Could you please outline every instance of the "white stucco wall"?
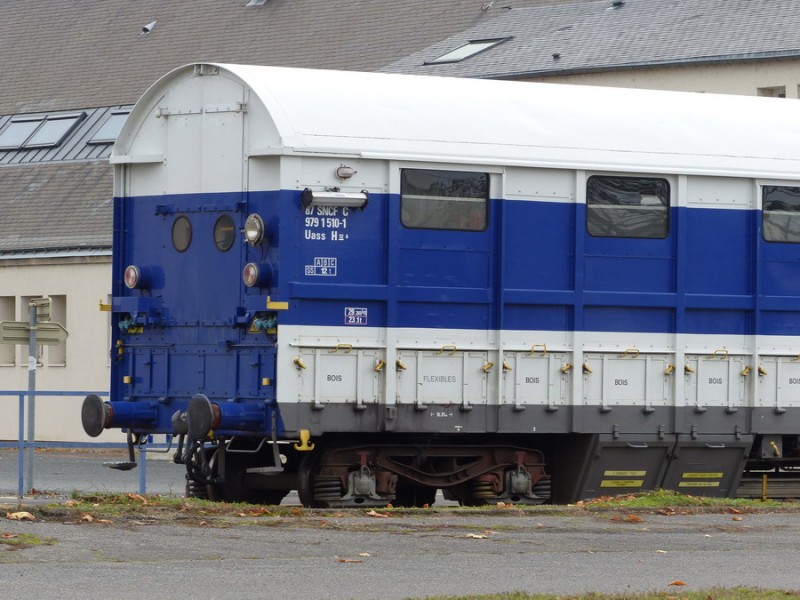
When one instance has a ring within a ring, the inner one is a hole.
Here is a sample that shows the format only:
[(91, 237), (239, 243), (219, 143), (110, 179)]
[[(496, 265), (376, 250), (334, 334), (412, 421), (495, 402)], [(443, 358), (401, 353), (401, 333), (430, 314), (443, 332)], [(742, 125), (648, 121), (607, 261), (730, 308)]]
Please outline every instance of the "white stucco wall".
[(786, 98), (798, 98), (798, 87), (800, 87), (800, 60), (787, 59), (781, 60), (690, 66), (667, 66), (658, 68), (622, 70), (576, 75), (555, 76), (531, 78), (531, 81), (641, 88), (659, 90), (688, 91), (756, 96), (759, 88), (785, 87)]
[[(109, 313), (99, 311), (100, 300), (107, 303), (111, 284), (111, 256), (13, 260), (0, 261), (0, 320), (27, 321), (28, 297), (44, 296), (57, 297), (66, 310), (63, 324), (69, 332), (66, 349), (44, 346), (36, 372), (36, 389), (44, 391), (107, 391), (109, 384)], [(125, 440), (120, 432), (108, 433), (100, 440), (89, 438), (83, 431), (80, 420), (82, 394), (74, 397), (37, 397), (35, 419), (37, 441), (89, 441), (116, 442)], [(20, 345), (11, 348), (0, 346), (0, 390), (28, 390), (28, 346)], [(16, 440), (18, 436), (18, 397), (3, 395), (0, 399), (0, 440)], [(55, 314), (52, 320), (60, 321)]]

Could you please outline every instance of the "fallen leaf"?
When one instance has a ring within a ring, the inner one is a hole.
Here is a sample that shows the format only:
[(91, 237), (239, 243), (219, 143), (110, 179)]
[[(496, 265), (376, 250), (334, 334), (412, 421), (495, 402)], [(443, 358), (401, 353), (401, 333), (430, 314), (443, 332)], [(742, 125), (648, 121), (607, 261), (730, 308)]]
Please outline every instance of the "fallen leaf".
[(361, 553), (359, 553), (359, 556), (364, 557), (370, 557), (371, 555), (369, 553), (365, 552)]
[(79, 504), (79, 502), (74, 500), (69, 500), (64, 503), (64, 504), (69, 507), (73, 507)]
[(726, 511), (730, 514), (742, 514), (742, 511), (732, 507), (731, 507)]
[(94, 522), (94, 518), (91, 514), (85, 513), (81, 516), (81, 521), (86, 522), (90, 522), (88, 523)]
[(636, 515), (632, 514), (625, 516), (624, 522), (637, 523), (639, 523), (644, 521), (645, 520)]
[(364, 561), (357, 559), (352, 559), (342, 558), (336, 557), (337, 562), (344, 563), (363, 563)]
[(6, 517), (8, 520), (25, 521), (34, 521), (35, 517), (29, 512), (23, 511), (19, 511), (21, 512), (6, 513)]
[(684, 581), (680, 580), (675, 580), (666, 585), (673, 586), (683, 586), (687, 585)]
[(113, 523), (113, 521), (108, 519), (98, 519), (97, 522), (100, 523), (105, 524), (109, 524)]
[(12, 539), (18, 537), (18, 534), (7, 533), (3, 533), (0, 537), (0, 538), (5, 539)]
[(476, 539), (487, 539), (488, 537), (487, 535), (479, 534), (467, 534), (466, 536), (467, 538)]
[(208, 522), (204, 520), (201, 520), (199, 523), (200, 526), (204, 526), (208, 525)]
[(731, 520), (736, 521), (742, 521), (745, 519), (741, 516), (735, 516), (731, 518), (733, 519)]
[(428, 509), (430, 508), (430, 504), (428, 503), (424, 503), (422, 507), (424, 509)]
[(374, 510), (371, 510), (365, 514), (367, 514), (367, 516), (371, 516), (377, 518), (388, 518), (390, 515), (386, 513), (379, 513)]
[(139, 494), (129, 493), (128, 493), (127, 497), (131, 500), (140, 501), (143, 505), (147, 505), (148, 503), (147, 499), (143, 496)]
[(294, 516), (302, 516), (304, 513), (302, 509), (298, 508), (293, 508), (290, 512), (291, 515)]
[(656, 550), (656, 553), (660, 553), (665, 554), (668, 552), (665, 550), (664, 550), (658, 549), (660, 550)]

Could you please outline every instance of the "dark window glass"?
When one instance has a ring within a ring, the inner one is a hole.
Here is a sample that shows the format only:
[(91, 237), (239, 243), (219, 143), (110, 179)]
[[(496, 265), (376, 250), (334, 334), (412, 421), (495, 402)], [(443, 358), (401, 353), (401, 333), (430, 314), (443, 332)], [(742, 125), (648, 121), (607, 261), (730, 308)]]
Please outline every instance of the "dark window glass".
[(175, 249), (179, 252), (184, 252), (190, 245), (192, 238), (192, 227), (190, 222), (186, 216), (178, 216), (173, 224), (172, 231), (172, 242)]
[(764, 240), (771, 242), (777, 242), (800, 243), (800, 187), (774, 186), (763, 186), (762, 191), (762, 233)]
[(404, 226), (411, 228), (474, 231), (483, 231), (487, 228), (489, 178), (488, 174), (468, 172), (404, 169), (401, 173), (401, 221)]
[(216, 247), (221, 251), (226, 251), (230, 249), (234, 243), (236, 230), (233, 220), (229, 215), (223, 215), (217, 219), (214, 228), (214, 239)]
[(669, 184), (666, 180), (652, 178), (592, 176), (587, 180), (587, 230), (590, 235), (601, 237), (643, 238), (660, 239), (667, 237), (669, 230)]

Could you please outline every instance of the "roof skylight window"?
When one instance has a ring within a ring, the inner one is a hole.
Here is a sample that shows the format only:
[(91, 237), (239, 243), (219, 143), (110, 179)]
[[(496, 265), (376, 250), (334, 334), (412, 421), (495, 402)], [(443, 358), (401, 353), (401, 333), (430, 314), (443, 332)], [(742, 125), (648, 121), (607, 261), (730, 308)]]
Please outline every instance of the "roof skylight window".
[(53, 115), (42, 117), (12, 119), (8, 125), (0, 134), (0, 149), (6, 150), (55, 147), (59, 146), (85, 116), (84, 112), (65, 115)]
[(23, 144), (31, 135), (35, 131), (42, 121), (42, 119), (28, 119), (24, 120), (12, 120), (4, 130), (0, 134), (0, 149), (15, 149), (20, 148)]
[(475, 40), (471, 40), (460, 46), (443, 54), (436, 58), (425, 62), (426, 65), (460, 62), (477, 54), (494, 47), (512, 38), (510, 37)]
[(88, 141), (89, 144), (103, 144), (115, 142), (127, 118), (129, 111), (117, 111), (112, 113), (106, 121)]

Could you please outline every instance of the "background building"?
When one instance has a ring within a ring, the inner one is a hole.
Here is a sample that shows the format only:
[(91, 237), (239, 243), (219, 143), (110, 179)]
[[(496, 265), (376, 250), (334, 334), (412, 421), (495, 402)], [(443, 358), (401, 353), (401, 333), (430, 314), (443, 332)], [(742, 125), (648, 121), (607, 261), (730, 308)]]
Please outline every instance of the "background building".
[[(42, 348), (38, 356), (37, 387), (43, 390), (107, 390), (109, 373), (109, 317), (99, 307), (109, 299), (111, 273), (112, 170), (107, 161), (113, 142), (131, 106), (152, 83), (174, 67), (197, 61), (243, 63), (351, 70), (371, 70), (460, 77), (496, 78), (731, 93), (797, 98), (800, 79), (800, 10), (791, 0), (606, 0), (586, 2), (547, 0), (411, 0), (407, 2), (329, 0), (198, 0), (190, 4), (152, 0), (61, 1), (57, 3), (7, 2), (0, 26), (0, 53), (4, 58), (3, 86), (0, 95), (0, 320), (27, 320), (27, 304), (32, 297), (49, 296), (53, 301), (53, 319), (70, 330), (66, 344)], [(50, 441), (87, 441), (79, 420), (81, 397), (37, 400), (37, 438)], [(0, 346), (0, 390), (27, 389), (27, 346)], [(17, 439), (17, 396), (0, 396), (0, 440)]]

